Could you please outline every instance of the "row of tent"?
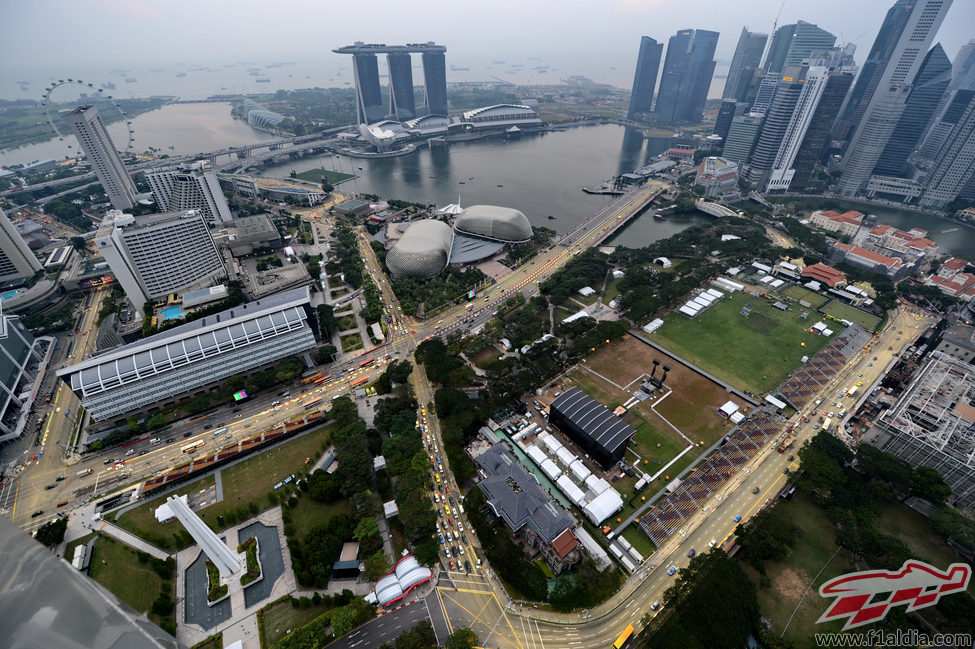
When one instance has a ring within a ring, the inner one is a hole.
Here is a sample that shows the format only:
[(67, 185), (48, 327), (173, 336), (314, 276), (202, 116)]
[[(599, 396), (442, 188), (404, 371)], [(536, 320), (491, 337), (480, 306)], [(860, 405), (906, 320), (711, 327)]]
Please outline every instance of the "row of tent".
[(723, 296), (723, 293), (714, 289), (707, 289), (683, 304), (678, 310), (682, 313), (692, 318), (697, 316), (701, 311), (711, 306)]
[(521, 444), (527, 455), (571, 502), (577, 506), (597, 526), (623, 507), (623, 500), (619, 493), (604, 479), (594, 475), (581, 459), (563, 445), (552, 435), (543, 431), (537, 436), (535, 445)]

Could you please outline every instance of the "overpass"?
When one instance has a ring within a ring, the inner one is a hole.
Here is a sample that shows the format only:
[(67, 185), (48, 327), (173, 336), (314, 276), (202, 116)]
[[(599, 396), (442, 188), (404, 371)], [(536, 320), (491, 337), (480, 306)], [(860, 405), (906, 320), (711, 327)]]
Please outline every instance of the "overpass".
[[(647, 208), (652, 201), (670, 186), (665, 183), (650, 179), (646, 184), (638, 185), (607, 205), (601, 210), (559, 239), (558, 245), (568, 247), (579, 244), (589, 247), (598, 245), (611, 236), (619, 229)], [(595, 235), (586, 237), (587, 233), (599, 232)]]

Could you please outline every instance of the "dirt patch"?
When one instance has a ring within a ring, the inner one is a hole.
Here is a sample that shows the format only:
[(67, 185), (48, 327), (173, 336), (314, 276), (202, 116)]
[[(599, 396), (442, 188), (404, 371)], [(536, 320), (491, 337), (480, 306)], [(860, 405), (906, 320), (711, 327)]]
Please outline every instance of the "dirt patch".
[(797, 572), (791, 568), (785, 567), (776, 578), (773, 585), (777, 593), (787, 600), (793, 602), (797, 602), (808, 586), (811, 578), (803, 572)]

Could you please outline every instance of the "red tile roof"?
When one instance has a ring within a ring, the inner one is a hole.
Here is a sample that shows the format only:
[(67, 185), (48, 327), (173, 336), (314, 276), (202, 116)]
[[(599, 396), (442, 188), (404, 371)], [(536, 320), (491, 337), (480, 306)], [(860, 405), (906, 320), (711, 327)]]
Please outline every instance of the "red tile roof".
[(845, 280), (845, 276), (842, 272), (838, 270), (820, 263), (817, 263), (806, 267), (801, 271), (801, 276), (811, 278), (826, 283), (829, 287), (834, 287), (839, 283)]
[(820, 213), (826, 217), (836, 222), (842, 222), (860, 225), (864, 214), (857, 211), (851, 210), (841, 214), (835, 211), (829, 210), (825, 210)]
[(941, 267), (948, 269), (948, 270), (959, 271), (963, 270), (967, 264), (966, 260), (959, 258), (950, 258), (943, 263)]
[(578, 542), (572, 533), (570, 529), (567, 529), (552, 541), (552, 547), (560, 559), (565, 559), (568, 554), (578, 546)]
[(838, 243), (834, 245), (850, 254), (854, 255), (891, 268), (899, 268), (903, 265), (900, 259), (890, 257), (854, 245)]

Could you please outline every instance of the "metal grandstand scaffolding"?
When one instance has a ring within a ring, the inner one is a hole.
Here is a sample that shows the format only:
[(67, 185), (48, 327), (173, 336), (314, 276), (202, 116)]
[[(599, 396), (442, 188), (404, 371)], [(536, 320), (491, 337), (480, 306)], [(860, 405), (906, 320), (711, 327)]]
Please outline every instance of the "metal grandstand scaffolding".
[(892, 408), (884, 413), (864, 436), (863, 440), (908, 462), (912, 467), (927, 466), (939, 471), (952, 489), (952, 498), (958, 504), (970, 507), (975, 505), (975, 366), (960, 361), (940, 352), (930, 353), (926, 362)]

